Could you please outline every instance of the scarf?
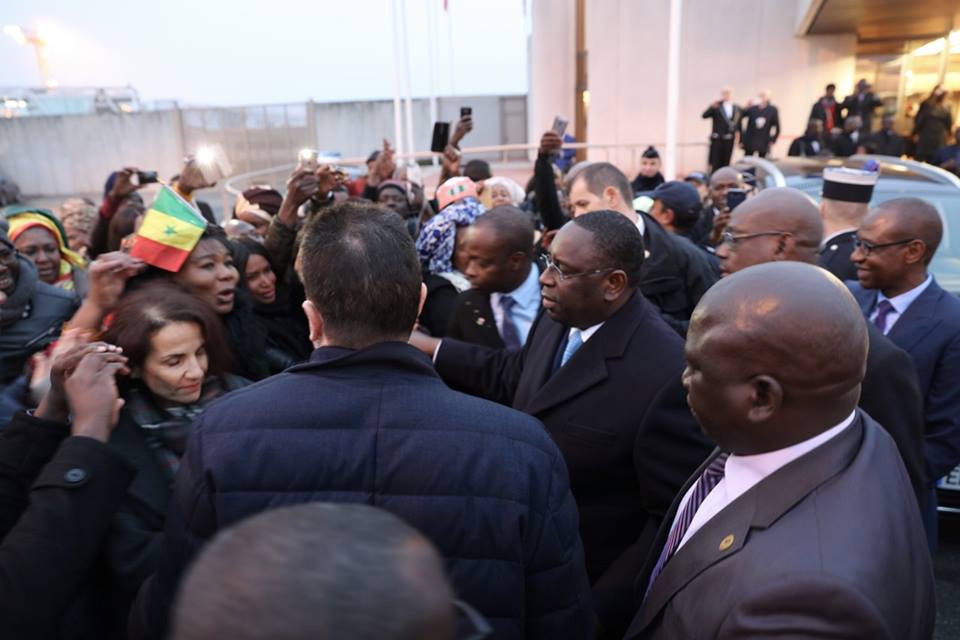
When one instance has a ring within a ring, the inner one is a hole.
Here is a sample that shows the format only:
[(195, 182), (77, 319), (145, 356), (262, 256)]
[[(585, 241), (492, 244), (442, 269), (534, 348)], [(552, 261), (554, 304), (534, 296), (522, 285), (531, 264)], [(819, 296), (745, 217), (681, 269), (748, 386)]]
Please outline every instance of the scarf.
[(455, 245), (456, 228), (471, 225), (486, 209), (475, 197), (469, 197), (449, 205), (425, 224), (418, 235), (416, 246), (421, 265), (428, 273), (439, 275), (454, 272), (452, 261)]
[(185, 450), (191, 424), (198, 418), (212, 401), (224, 394), (226, 390), (218, 377), (210, 376), (204, 381), (200, 397), (195, 403), (165, 408), (160, 408), (153, 399), (152, 395), (143, 385), (132, 386), (125, 395), (125, 411), (140, 428), (144, 435), (148, 448), (153, 452), (171, 485), (180, 465), (180, 461)]
[(27, 230), (40, 227), (46, 230), (56, 239), (61, 257), (58, 276), (53, 285), (59, 288), (70, 291), (75, 290), (74, 269), (83, 269), (86, 265), (85, 259), (77, 253), (69, 249), (65, 231), (59, 221), (48, 210), (24, 210), (11, 212), (6, 215), (10, 225), (9, 238), (14, 241)]

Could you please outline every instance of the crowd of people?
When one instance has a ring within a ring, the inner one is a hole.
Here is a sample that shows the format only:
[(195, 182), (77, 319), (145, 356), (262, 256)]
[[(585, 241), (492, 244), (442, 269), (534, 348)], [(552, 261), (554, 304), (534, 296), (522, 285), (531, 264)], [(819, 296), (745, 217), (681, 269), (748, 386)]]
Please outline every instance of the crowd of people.
[[(855, 154), (874, 154), (898, 157), (907, 155), (955, 173), (959, 170), (960, 129), (954, 131), (952, 112), (946, 101), (947, 91), (938, 84), (910, 115), (914, 121), (909, 136), (898, 133), (895, 128), (895, 111), (883, 110), (884, 102), (875, 94), (867, 79), (861, 79), (856, 85), (854, 93), (839, 101), (836, 96), (836, 84), (826, 85), (824, 94), (812, 105), (803, 134), (792, 141), (786, 155), (804, 157), (848, 157)], [(726, 88), (721, 93), (721, 99), (713, 102), (701, 116), (712, 121), (708, 159), (709, 168), (715, 169), (729, 165), (735, 147), (739, 144), (745, 155), (767, 157), (781, 132), (778, 109), (770, 103), (771, 93), (765, 89), (743, 107), (733, 102), (732, 89)], [(880, 109), (880, 128), (875, 128), (873, 123)]]
[(592, 638), (767, 637), (932, 638), (935, 610), (931, 556), (937, 541), (935, 482), (960, 462), (960, 300), (941, 289), (927, 269), (944, 233), (936, 209), (919, 198), (902, 198), (868, 209), (877, 175), (871, 168), (827, 170), (820, 203), (792, 188), (753, 189), (751, 177), (727, 165), (740, 113), (747, 150), (764, 156), (780, 129), (768, 92), (744, 112), (725, 96), (703, 115), (715, 121), (710, 171), (666, 182), (652, 147), (633, 181), (609, 162), (562, 163), (563, 140), (554, 130), (543, 133), (532, 177), (525, 187), (459, 152), (473, 119), (462, 117), (445, 152), (433, 198), (418, 166), (399, 164), (388, 141), (368, 158), (366, 176), (352, 180), (335, 166), (300, 163), (282, 193), (267, 185), (244, 189), (227, 223), (219, 226), (195, 192), (211, 185), (192, 156), (169, 184), (143, 185), (136, 167), (109, 175), (100, 205), (70, 199), (57, 212), (28, 207), (5, 210), (0, 239), (0, 616), (9, 638)]

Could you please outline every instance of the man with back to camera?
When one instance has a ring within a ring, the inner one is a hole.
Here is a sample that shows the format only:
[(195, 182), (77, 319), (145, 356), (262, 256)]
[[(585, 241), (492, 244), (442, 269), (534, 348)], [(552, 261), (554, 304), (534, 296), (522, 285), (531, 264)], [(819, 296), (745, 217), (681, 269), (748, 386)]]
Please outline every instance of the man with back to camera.
[[(793, 261), (815, 264), (824, 226), (816, 206), (810, 197), (792, 188), (769, 188), (732, 211), (725, 242), (716, 250), (726, 276), (754, 265), (776, 261)], [(859, 405), (890, 434), (898, 448), (919, 504), (923, 505), (927, 495), (923, 449), (923, 399), (917, 377), (908, 354), (896, 346), (872, 325), (868, 325), (869, 350)]]
[(550, 247), (550, 257), (540, 278), (543, 311), (532, 327), (522, 352), (492, 349), (448, 339), (438, 340), (414, 333), (411, 341), (434, 358), (437, 371), (450, 386), (506, 404), (540, 419), (565, 456), (580, 515), (580, 527), (598, 618), (606, 634), (622, 633), (632, 612), (633, 580), (649, 550), (649, 541), (680, 482), (706, 455), (710, 446), (696, 427), (684, 400), (680, 382), (683, 341), (637, 289), (644, 254), (642, 240), (636, 225), (620, 212), (599, 211), (578, 216), (560, 230)]
[(690, 479), (664, 520), (653, 554), (637, 583), (647, 594), (625, 638), (663, 639), (688, 638), (932, 638), (935, 613), (934, 585), (930, 558), (910, 484), (893, 441), (869, 416), (856, 408), (867, 357), (867, 329), (855, 300), (835, 278), (818, 267), (790, 262), (755, 265), (722, 280), (705, 295), (693, 317), (686, 347), (687, 365), (683, 379), (696, 419), (720, 447)]
[(824, 237), (819, 255), (819, 264), (842, 281), (857, 280), (857, 266), (849, 259), (853, 252), (856, 238), (856, 230), (868, 212), (868, 204), (872, 198), (879, 175), (878, 171), (867, 171), (841, 167), (839, 168), (825, 168), (823, 172), (823, 189), (820, 207), (824, 230)]
[(937, 521), (935, 483), (960, 463), (960, 300), (940, 287), (928, 268), (942, 238), (943, 226), (937, 210), (924, 200), (916, 198), (898, 198), (881, 204), (864, 218), (857, 232), (856, 248), (850, 258), (857, 267), (858, 283), (847, 283), (867, 318), (895, 344), (911, 355), (924, 399), (925, 426), (924, 453), (926, 464), (927, 500), (922, 509), (931, 550), (935, 549), (937, 541)]
[(539, 271), (533, 262), (534, 240), (533, 227), (530, 215), (516, 207), (505, 205), (493, 209), (478, 218), (466, 231), (466, 265), (464, 273), (473, 287), (459, 294), (447, 333), (448, 337), (475, 344), (517, 351), (521, 349), (540, 310)]
[[(190, 438), (173, 493), (159, 572), (144, 585), (130, 619), (134, 637), (162, 637), (171, 598), (184, 568), (199, 547), (217, 531), (245, 517), (278, 505), (310, 501), (359, 502), (385, 508), (422, 532), (442, 553), (459, 596), (478, 609), (502, 638), (590, 638), (593, 631), (593, 614), (577, 524), (577, 513), (561, 452), (537, 420), (506, 407), (451, 391), (437, 375), (430, 361), (406, 343), (426, 294), (413, 241), (397, 216), (369, 203), (347, 201), (307, 220), (302, 237), (299, 271), (307, 299), (304, 305), (315, 349), (309, 361), (213, 403), (190, 428)], [(347, 272), (350, 278), (328, 276)]]

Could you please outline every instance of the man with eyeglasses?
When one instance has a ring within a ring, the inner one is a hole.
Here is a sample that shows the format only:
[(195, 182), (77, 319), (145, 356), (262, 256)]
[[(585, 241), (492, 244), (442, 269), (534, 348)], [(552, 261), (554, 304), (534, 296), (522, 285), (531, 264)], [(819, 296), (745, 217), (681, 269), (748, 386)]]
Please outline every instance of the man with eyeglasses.
[(852, 260), (857, 266), (858, 283), (848, 284), (870, 322), (912, 357), (924, 399), (925, 426), (924, 449), (927, 471), (926, 477), (929, 502), (923, 511), (931, 549), (936, 547), (935, 483), (960, 463), (960, 300), (940, 287), (928, 268), (942, 238), (943, 228), (939, 213), (930, 203), (918, 198), (898, 198), (882, 204), (868, 214), (858, 229)]
[(820, 210), (823, 219), (824, 237), (819, 253), (819, 264), (840, 279), (844, 281), (857, 279), (857, 269), (850, 258), (854, 248), (854, 241), (857, 228), (868, 212), (868, 204), (872, 197), (879, 175), (878, 170), (860, 170), (843, 167), (837, 168), (825, 168), (823, 174), (823, 188)]
[(19, 255), (4, 230), (0, 229), (0, 390), (12, 382), (22, 373), (27, 360), (31, 355), (47, 347), (59, 335), (61, 325), (72, 316), (77, 306), (74, 296), (70, 293), (54, 287), (39, 280), (36, 270), (30, 261)]
[(496, 350), (453, 340), (414, 336), (412, 342), (434, 358), (438, 373), (451, 387), (509, 405), (539, 419), (560, 448), (566, 462), (580, 517), (580, 532), (600, 626), (609, 637), (620, 637), (632, 615), (635, 579), (665, 510), (688, 474), (706, 457), (711, 447), (691, 416), (679, 379), (683, 366), (683, 339), (668, 326), (654, 306), (638, 291), (644, 254), (643, 242), (636, 224), (617, 211), (599, 211), (578, 216), (562, 228), (553, 241), (540, 278), (543, 309), (531, 329), (523, 351)]
[[(724, 241), (716, 253), (722, 262), (722, 272), (727, 276), (754, 265), (778, 261), (792, 261), (816, 265), (824, 227), (817, 207), (810, 197), (793, 188), (773, 188), (761, 191), (756, 197), (746, 201), (732, 213), (729, 226), (723, 235)], [(927, 492), (923, 456), (923, 402), (918, 381), (908, 354), (896, 346), (871, 325), (868, 329), (869, 346), (866, 372), (861, 391), (860, 406), (882, 425), (896, 442), (919, 504), (923, 504)]]

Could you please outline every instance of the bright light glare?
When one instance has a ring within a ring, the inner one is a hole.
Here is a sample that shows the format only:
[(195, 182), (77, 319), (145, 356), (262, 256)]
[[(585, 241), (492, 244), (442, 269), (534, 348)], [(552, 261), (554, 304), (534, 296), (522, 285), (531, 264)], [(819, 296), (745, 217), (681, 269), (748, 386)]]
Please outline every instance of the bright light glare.
[(5, 33), (20, 44), (26, 44), (27, 40), (26, 35), (21, 27), (17, 25), (7, 25), (3, 27), (4, 34)]
[(303, 148), (299, 153), (299, 158), (304, 161), (308, 161), (316, 157), (316, 152), (309, 148)]
[(203, 146), (198, 148), (195, 157), (197, 164), (210, 165), (215, 161), (215, 152), (211, 147)]

